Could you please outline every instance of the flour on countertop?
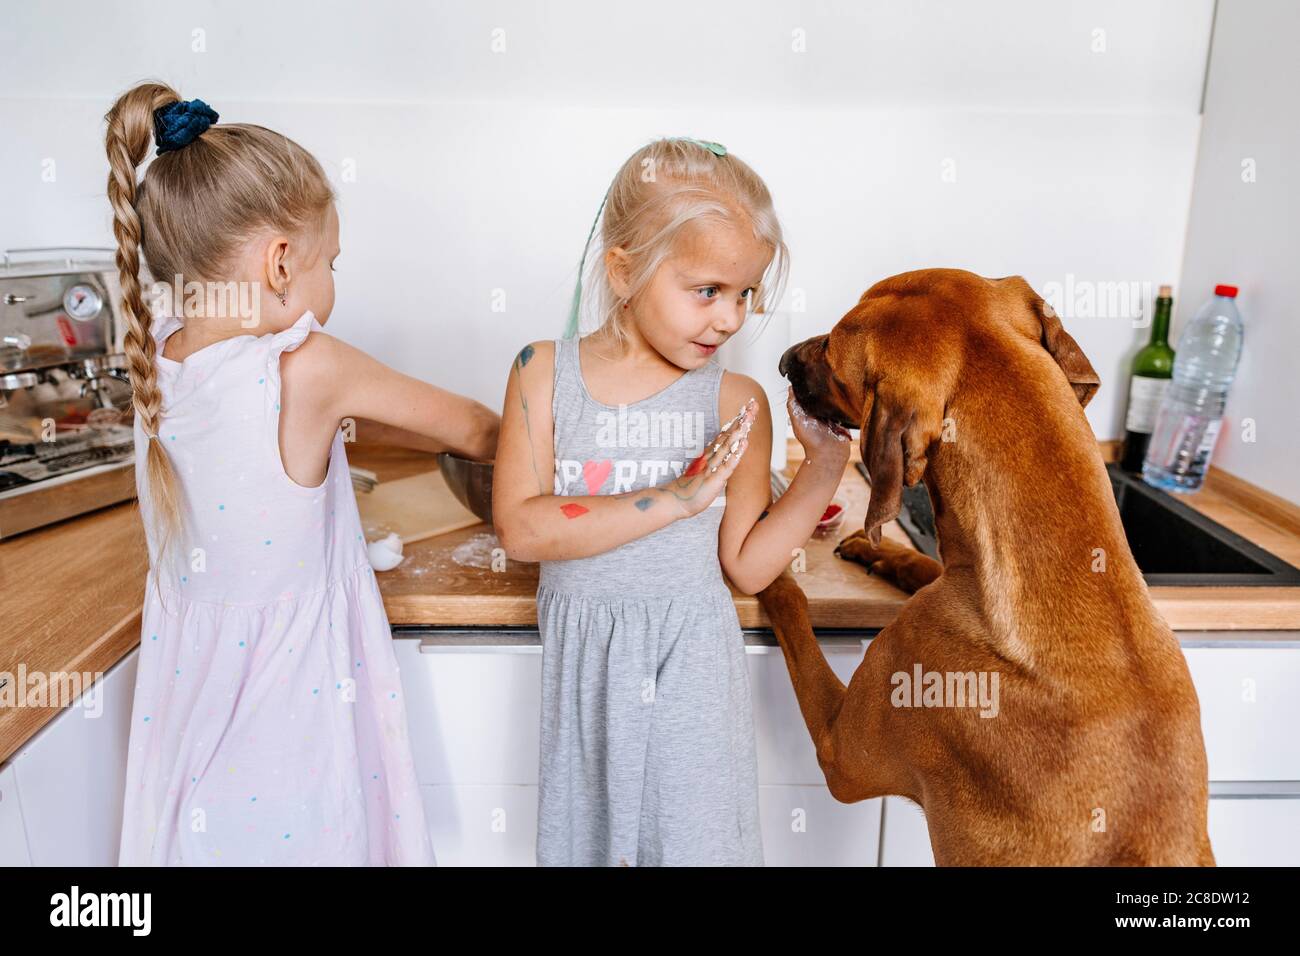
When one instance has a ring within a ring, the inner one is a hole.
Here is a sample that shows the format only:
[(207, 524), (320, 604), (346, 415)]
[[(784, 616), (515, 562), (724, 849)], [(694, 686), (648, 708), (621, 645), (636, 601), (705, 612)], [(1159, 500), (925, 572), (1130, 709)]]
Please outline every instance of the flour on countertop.
[(469, 538), (454, 549), (451, 554), (452, 559), (457, 565), (481, 568), (491, 568), (494, 549), (500, 548), (500, 543), (497, 537), (491, 533), (479, 533)]
[[(494, 551), (501, 546), (499, 540), (493, 533), (479, 532), (454, 546), (450, 545), (434, 548), (423, 548), (419, 544), (412, 546), (400, 569), (403, 575), (421, 577), (426, 575), (439, 576), (455, 576), (458, 568), (470, 568), (493, 572), (492, 562)], [(509, 575), (496, 573), (488, 573), (476, 576), (483, 584), (508, 588)]]

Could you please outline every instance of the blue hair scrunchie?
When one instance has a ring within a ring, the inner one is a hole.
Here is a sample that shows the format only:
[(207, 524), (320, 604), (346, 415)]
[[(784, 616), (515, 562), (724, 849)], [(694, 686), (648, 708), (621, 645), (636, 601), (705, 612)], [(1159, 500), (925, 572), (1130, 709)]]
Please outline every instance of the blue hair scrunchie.
[(202, 100), (196, 99), (188, 101), (179, 101), (168, 104), (154, 111), (154, 127), (157, 146), (156, 155), (181, 149), (192, 142), (220, 118), (218, 113)]

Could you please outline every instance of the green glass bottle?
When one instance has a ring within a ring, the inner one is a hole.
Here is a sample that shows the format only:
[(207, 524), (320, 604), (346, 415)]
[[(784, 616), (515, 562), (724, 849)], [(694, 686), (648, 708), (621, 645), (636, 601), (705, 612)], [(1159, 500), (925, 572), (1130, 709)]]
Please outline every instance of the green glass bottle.
[(1140, 474), (1160, 403), (1172, 375), (1175, 353), (1167, 342), (1172, 308), (1172, 291), (1170, 286), (1161, 286), (1156, 300), (1150, 342), (1137, 353), (1133, 361), (1121, 467), (1126, 471)]

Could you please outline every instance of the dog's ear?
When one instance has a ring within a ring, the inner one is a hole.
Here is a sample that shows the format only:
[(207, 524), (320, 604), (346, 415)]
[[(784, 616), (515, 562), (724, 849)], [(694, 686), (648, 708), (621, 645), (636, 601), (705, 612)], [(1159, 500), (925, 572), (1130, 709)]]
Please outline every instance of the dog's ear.
[(1042, 344), (1065, 374), (1081, 406), (1086, 406), (1098, 390), (1100, 383), (1099, 376), (1076, 341), (1066, 332), (1056, 312), (1048, 302), (1036, 296), (1035, 308), (1042, 328)]
[(880, 544), (881, 526), (897, 517), (902, 508), (902, 487), (914, 485), (924, 474), (927, 464), (927, 450), (942, 434), (943, 402), (935, 395), (927, 396), (924, 389), (908, 386), (896, 381), (882, 380), (875, 388), (869, 411), (865, 410), (860, 432), (861, 456), (871, 480), (871, 490), (864, 527), (872, 546)]

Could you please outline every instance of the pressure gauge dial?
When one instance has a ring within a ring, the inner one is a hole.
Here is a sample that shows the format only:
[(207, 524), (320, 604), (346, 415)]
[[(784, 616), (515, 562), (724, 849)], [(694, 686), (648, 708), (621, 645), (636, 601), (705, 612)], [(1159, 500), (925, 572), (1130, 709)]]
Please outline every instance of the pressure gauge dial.
[(68, 288), (63, 299), (64, 309), (69, 316), (78, 321), (85, 322), (94, 321), (100, 314), (104, 305), (102, 296), (91, 286), (80, 282)]

